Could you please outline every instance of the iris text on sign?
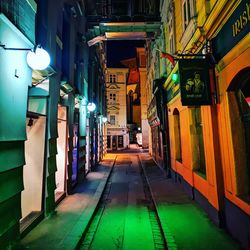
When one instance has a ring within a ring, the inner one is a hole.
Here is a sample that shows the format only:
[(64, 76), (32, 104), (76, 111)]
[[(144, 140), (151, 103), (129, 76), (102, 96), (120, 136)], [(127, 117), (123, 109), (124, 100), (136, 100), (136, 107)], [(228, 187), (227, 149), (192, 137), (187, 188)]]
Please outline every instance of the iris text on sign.
[(248, 25), (249, 25), (250, 17), (250, 4), (248, 3), (246, 3), (246, 8), (240, 16), (232, 26), (233, 37), (237, 36), (241, 31), (242, 30)]

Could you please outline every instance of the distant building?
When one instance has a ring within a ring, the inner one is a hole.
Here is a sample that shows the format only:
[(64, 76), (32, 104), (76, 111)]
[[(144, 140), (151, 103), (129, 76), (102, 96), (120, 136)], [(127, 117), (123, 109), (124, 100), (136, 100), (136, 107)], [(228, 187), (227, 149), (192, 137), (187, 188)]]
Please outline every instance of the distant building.
[(129, 139), (127, 129), (127, 119), (126, 114), (127, 110), (126, 105), (126, 81), (128, 70), (127, 68), (107, 68), (106, 83), (107, 108), (108, 123), (107, 128), (107, 149), (117, 150), (127, 148), (129, 143)]
[(140, 103), (141, 111), (140, 109), (141, 123), (141, 130), (142, 134), (141, 143), (143, 148), (148, 148), (149, 144), (149, 125), (147, 117), (147, 107), (148, 109), (147, 100), (147, 95), (146, 80), (147, 76), (146, 69), (146, 63), (145, 48), (136, 48), (137, 56), (137, 63), (139, 71), (140, 92)]

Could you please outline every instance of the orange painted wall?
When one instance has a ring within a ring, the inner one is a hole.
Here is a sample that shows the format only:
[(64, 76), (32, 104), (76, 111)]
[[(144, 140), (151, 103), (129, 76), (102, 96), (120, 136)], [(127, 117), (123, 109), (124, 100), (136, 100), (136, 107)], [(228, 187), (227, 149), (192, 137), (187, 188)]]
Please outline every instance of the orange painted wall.
[[(227, 89), (230, 84), (235, 76), (243, 69), (250, 66), (250, 50), (249, 46), (250, 36), (249, 34), (245, 39), (240, 42), (236, 49), (235, 47), (227, 56), (226, 55), (223, 59), (219, 64), (222, 68), (221, 71), (217, 72), (218, 77), (220, 102), (217, 107), (218, 111), (219, 136), (221, 148), (221, 154), (223, 170), (224, 186), (224, 190), (226, 198), (228, 199), (248, 214), (250, 214), (250, 205), (246, 202), (238, 197), (238, 189), (236, 169), (238, 163), (234, 156), (234, 150), (232, 138), (232, 131), (230, 117), (230, 111), (229, 107)], [(238, 183), (242, 181), (244, 180), (238, 180)]]
[[(209, 106), (204, 107), (201, 109), (202, 115), (204, 145), (206, 164), (206, 179), (203, 178), (196, 173), (193, 168), (193, 155), (195, 152), (193, 147), (192, 149), (192, 136), (190, 131), (190, 127), (192, 123), (191, 118), (191, 112), (189, 108), (181, 105), (180, 96), (175, 100), (175, 101), (168, 105), (170, 111), (168, 112), (169, 118), (170, 139), (171, 157), (171, 162), (173, 170), (180, 174), (189, 184), (195, 188), (206, 197), (211, 204), (217, 209), (219, 209), (219, 200), (217, 187), (216, 172), (216, 167), (219, 163), (215, 163), (214, 150), (214, 143), (212, 133), (213, 133), (212, 124), (212, 119), (216, 119), (216, 117), (212, 117), (212, 114)], [(177, 161), (175, 158), (175, 151), (174, 128), (174, 123), (173, 112), (176, 107), (180, 113), (180, 129), (181, 133), (182, 155), (182, 162)]]

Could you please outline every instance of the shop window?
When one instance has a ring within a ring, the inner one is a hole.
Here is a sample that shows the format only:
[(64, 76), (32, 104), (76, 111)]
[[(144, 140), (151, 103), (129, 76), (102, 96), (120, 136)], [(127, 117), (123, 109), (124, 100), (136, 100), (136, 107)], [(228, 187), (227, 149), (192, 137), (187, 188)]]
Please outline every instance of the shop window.
[(119, 135), (118, 138), (118, 146), (119, 148), (123, 148), (124, 147), (123, 140), (123, 135)]
[(116, 75), (114, 74), (110, 74), (109, 77), (109, 82), (111, 83), (115, 83), (116, 81)]
[(180, 124), (180, 114), (178, 110), (176, 108), (173, 113), (174, 121), (174, 133), (175, 149), (175, 157), (177, 161), (182, 162), (182, 148), (181, 141)]
[(26, 121), (27, 127), (27, 140), (25, 143), (25, 158), (26, 164), (23, 169), (23, 175), (24, 189), (21, 194), (22, 217), (21, 222), (20, 230), (23, 231), (40, 215), (43, 209), (42, 203), (43, 201), (44, 170), (44, 160), (45, 140), (46, 120), (46, 116), (41, 116), (30, 114)]
[(235, 162), (235, 166), (237, 191), (237, 195), (249, 202), (250, 200), (249, 196), (250, 194), (250, 69), (244, 70), (237, 75), (230, 85), (228, 92), (229, 112), (231, 124), (231, 130)]
[(200, 107), (196, 107), (191, 109), (191, 117), (192, 123), (190, 127), (192, 146), (192, 147), (193, 169), (199, 174), (203, 177), (206, 178), (206, 170), (205, 157), (204, 148), (203, 131), (202, 126), (201, 111)]
[(67, 150), (68, 150), (67, 145), (68, 132), (67, 127), (67, 108), (59, 105), (58, 108), (58, 112), (57, 127), (58, 131), (57, 146), (57, 151), (56, 160), (57, 166), (56, 177), (56, 181), (55, 200), (56, 202), (60, 200), (65, 194), (66, 188), (66, 171), (67, 157), (66, 159), (67, 153), (66, 154)]

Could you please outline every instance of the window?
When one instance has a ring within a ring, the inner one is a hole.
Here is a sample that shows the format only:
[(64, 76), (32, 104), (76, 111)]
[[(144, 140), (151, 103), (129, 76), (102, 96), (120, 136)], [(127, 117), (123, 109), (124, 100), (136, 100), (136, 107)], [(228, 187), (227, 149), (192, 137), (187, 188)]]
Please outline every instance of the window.
[(235, 166), (237, 189), (237, 195), (244, 199), (247, 198), (249, 203), (250, 187), (250, 70), (249, 68), (245, 71), (240, 72), (230, 85), (228, 92), (229, 113), (230, 117), (231, 125), (231, 130), (235, 162)]
[(115, 125), (115, 115), (110, 115), (110, 123), (111, 125)]
[(204, 148), (203, 133), (201, 115), (201, 111), (200, 107), (196, 107), (191, 109), (191, 118), (192, 122), (190, 128), (191, 139), (192, 147), (193, 169), (204, 178), (206, 178), (206, 170), (205, 157)]
[(109, 104), (115, 104), (117, 102), (117, 98), (115, 93), (110, 93), (109, 96)]
[(110, 74), (109, 77), (109, 82), (111, 83), (115, 83), (116, 81), (116, 75), (114, 74)]
[(183, 26), (183, 30), (185, 30), (189, 24), (189, 23), (194, 16), (195, 14), (195, 4), (193, 0), (183, 0), (182, 3), (182, 14)]
[(181, 141), (180, 124), (180, 114), (178, 110), (176, 108), (173, 113), (174, 121), (174, 133), (175, 149), (175, 159), (180, 162), (182, 162), (182, 150)]
[(172, 12), (171, 12), (169, 17), (168, 26), (169, 46), (169, 50), (171, 54), (175, 53), (175, 47), (174, 32), (174, 17)]

